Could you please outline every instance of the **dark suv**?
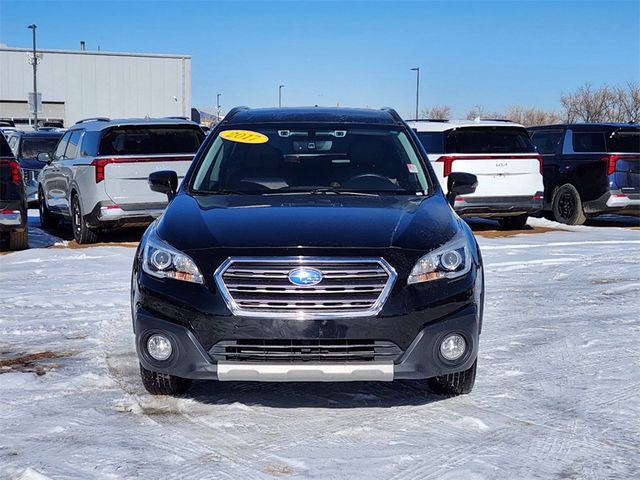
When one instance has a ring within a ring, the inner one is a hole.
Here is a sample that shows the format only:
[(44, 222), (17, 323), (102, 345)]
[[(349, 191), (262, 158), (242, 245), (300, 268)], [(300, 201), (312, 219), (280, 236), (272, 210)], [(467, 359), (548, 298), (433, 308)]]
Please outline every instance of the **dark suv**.
[(17, 131), (8, 134), (7, 140), (12, 150), (22, 169), (25, 185), (27, 200), (30, 206), (38, 207), (38, 177), (45, 163), (36, 160), (39, 154), (45, 152), (52, 156), (57, 144), (64, 132), (58, 131), (46, 131), (38, 130), (33, 132)]
[(14, 156), (4, 136), (0, 134), (0, 236), (4, 237), (8, 236), (9, 250), (20, 250), (26, 248), (28, 239), (27, 218), (27, 204), (21, 168)]
[(450, 208), (457, 195), (474, 193), (476, 176), (454, 171), (448, 177), (448, 193), (445, 197), (416, 135), (394, 110), (331, 109), (321, 108), (260, 109), (233, 109), (205, 140), (178, 191), (175, 171), (153, 172), (148, 178), (152, 190), (166, 193), (171, 201), (162, 217), (147, 229), (136, 253), (132, 279), (132, 313), (142, 380), (149, 393), (174, 394), (188, 389), (191, 379), (215, 379), (221, 381), (333, 381), (427, 379), (432, 391), (451, 394), (469, 393), (474, 383), (483, 305), (483, 277), (480, 251), (471, 230)]
[(529, 128), (532, 140), (544, 159), (544, 209), (546, 216), (559, 222), (574, 225), (584, 223), (587, 217), (608, 213), (640, 215), (640, 126), (632, 124), (599, 123), (601, 124), (574, 124), (539, 126)]

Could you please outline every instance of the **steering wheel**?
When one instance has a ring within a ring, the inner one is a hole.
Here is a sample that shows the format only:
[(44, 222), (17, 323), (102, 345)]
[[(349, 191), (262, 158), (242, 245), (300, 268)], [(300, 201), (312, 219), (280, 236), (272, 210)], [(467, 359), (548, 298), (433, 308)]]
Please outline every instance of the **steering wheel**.
[(379, 189), (394, 189), (398, 187), (387, 177), (383, 175), (370, 173), (356, 175), (349, 179), (344, 185), (344, 187), (351, 188), (358, 188), (374, 190)]

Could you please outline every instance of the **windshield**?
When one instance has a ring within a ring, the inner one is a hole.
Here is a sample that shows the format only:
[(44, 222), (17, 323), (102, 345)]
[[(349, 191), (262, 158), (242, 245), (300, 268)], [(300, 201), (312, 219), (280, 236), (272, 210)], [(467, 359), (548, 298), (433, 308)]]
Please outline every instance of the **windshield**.
[(171, 126), (128, 126), (112, 128), (104, 134), (99, 147), (99, 155), (139, 155), (162, 154), (195, 153), (204, 138), (204, 134), (199, 127), (175, 125)]
[(526, 129), (518, 127), (502, 127), (488, 126), (486, 127), (467, 127), (454, 130), (449, 134), (446, 144), (446, 152), (449, 153), (491, 154), (500, 153), (534, 153), (536, 150), (530, 139)]
[(244, 130), (227, 130), (219, 133), (195, 173), (192, 188), (197, 193), (278, 193), (297, 192), (320, 193), (359, 193), (420, 194), (429, 192), (429, 184), (425, 172), (410, 141), (403, 131), (388, 128), (358, 127), (350, 125), (303, 124), (281, 127), (252, 125)]
[(609, 152), (626, 153), (640, 153), (640, 129), (621, 129), (614, 132), (607, 140), (607, 148)]
[(57, 144), (62, 135), (58, 136), (38, 137), (26, 137), (22, 138), (20, 156), (22, 158), (36, 158), (39, 153), (45, 152), (52, 155)]

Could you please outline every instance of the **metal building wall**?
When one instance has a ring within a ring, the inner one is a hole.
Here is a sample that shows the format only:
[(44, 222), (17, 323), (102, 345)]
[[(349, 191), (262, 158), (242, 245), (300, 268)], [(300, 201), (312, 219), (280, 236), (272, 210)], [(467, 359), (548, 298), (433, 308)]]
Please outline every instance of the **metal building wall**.
[[(81, 51), (38, 50), (43, 55), (38, 68), (38, 89), (42, 94), (45, 113), (64, 110), (64, 122), (67, 127), (83, 117), (106, 116), (111, 118), (155, 116), (190, 116), (191, 100), (191, 56), (154, 55)], [(0, 117), (14, 117), (17, 109), (27, 117), (27, 93), (33, 90), (32, 69), (28, 62), (29, 49), (0, 48)], [(46, 104), (50, 102), (64, 102), (62, 104)]]

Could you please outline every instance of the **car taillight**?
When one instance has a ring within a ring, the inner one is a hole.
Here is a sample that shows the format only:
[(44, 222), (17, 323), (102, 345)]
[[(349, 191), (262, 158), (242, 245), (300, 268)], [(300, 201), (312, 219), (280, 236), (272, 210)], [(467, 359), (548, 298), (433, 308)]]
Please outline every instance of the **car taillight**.
[(607, 175), (610, 175), (614, 173), (616, 169), (616, 163), (620, 157), (621, 156), (613, 154), (611, 155), (607, 155), (601, 158), (601, 160), (607, 162)]
[(452, 165), (453, 161), (458, 157), (452, 156), (441, 156), (435, 161), (444, 163), (443, 164), (443, 174), (445, 177), (449, 175), (452, 169)]
[(193, 155), (171, 155), (167, 156), (160, 155), (152, 157), (128, 157), (128, 156), (104, 158), (96, 158), (90, 164), (95, 167), (95, 179), (96, 183), (102, 182), (105, 178), (105, 169), (106, 165), (111, 164), (136, 163), (155, 162), (182, 161), (189, 161), (193, 159)]
[(539, 162), (539, 171), (542, 176), (544, 172), (544, 163), (543, 156), (541, 155), (537, 155), (537, 158)]
[(19, 163), (15, 160), (0, 160), (0, 164), (8, 166), (10, 170), (10, 174), (12, 183), (19, 186), (22, 180), (21, 176), (20, 167)]
[(474, 156), (442, 156), (437, 159), (436, 162), (443, 162), (443, 175), (446, 177), (452, 172), (452, 163), (456, 160), (507, 160), (519, 160), (536, 159), (539, 163), (539, 169), (541, 176), (543, 173), (543, 159), (542, 155), (533, 155), (535, 156), (527, 155), (522, 156), (512, 155), (504, 156), (482, 155), (478, 155)]
[(92, 161), (91, 165), (95, 167), (95, 179), (96, 183), (100, 183), (104, 180), (104, 176), (105, 166), (110, 163), (110, 159), (96, 159)]

